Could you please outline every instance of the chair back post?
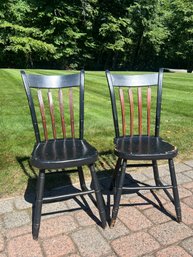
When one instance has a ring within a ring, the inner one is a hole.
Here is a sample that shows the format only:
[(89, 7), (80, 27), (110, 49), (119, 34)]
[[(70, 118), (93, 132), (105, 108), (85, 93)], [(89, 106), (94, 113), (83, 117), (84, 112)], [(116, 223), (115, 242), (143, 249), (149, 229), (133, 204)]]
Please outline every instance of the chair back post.
[(110, 70), (106, 70), (106, 75), (107, 79), (111, 98), (111, 102), (113, 117), (114, 124), (115, 134), (116, 138), (118, 138), (120, 133), (119, 132), (118, 117), (117, 113), (116, 102), (114, 90), (113, 85), (112, 77), (109, 71)]
[(163, 77), (163, 73), (164, 69), (162, 68), (159, 69), (158, 79), (157, 96), (157, 100), (156, 113), (156, 117), (155, 132), (155, 136), (158, 137), (159, 137), (160, 127), (161, 109), (162, 97), (162, 89)]
[(28, 101), (31, 115), (32, 122), (34, 130), (36, 141), (36, 143), (38, 143), (42, 140), (40, 140), (40, 136), (38, 124), (36, 115), (34, 106), (33, 99), (31, 93), (30, 86), (29, 88), (29, 83), (26, 73), (22, 69), (21, 74), (23, 81), (24, 86)]
[(84, 75), (84, 70), (81, 70), (80, 75), (80, 118), (79, 131), (79, 135), (80, 139), (83, 139), (84, 135), (84, 79), (85, 73)]

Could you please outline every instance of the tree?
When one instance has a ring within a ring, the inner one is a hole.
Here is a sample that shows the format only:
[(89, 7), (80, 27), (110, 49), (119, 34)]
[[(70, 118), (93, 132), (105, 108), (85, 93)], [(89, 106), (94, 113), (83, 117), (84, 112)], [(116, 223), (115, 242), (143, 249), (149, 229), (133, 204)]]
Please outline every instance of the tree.
[(80, 49), (77, 44), (77, 40), (84, 35), (80, 31), (79, 27), (77, 25), (79, 21), (80, 15), (80, 3), (74, 8), (73, 4), (77, 4), (78, 1), (69, 0), (65, 1), (54, 1), (51, 3), (48, 1), (41, 0), (43, 1), (34, 1), (34, 6), (35, 10), (34, 13), (36, 18), (34, 22), (35, 27), (41, 26), (42, 33), (44, 38), (46, 42), (55, 46), (56, 50), (53, 57), (57, 62), (60, 67), (63, 68), (70, 66), (72, 68), (76, 68), (76, 58), (79, 54)]
[(94, 27), (94, 38), (97, 45), (97, 51), (95, 55), (96, 59), (95, 60), (99, 67), (106, 68), (120, 68), (123, 64), (122, 62), (126, 49), (128, 49), (132, 43), (131, 38), (133, 31), (131, 23), (131, 19), (128, 16), (127, 8), (129, 3), (126, 1), (120, 1), (115, 0), (107, 2), (102, 1), (98, 1), (98, 12), (95, 18)]
[(2, 0), (0, 3), (0, 62), (1, 66), (17, 67), (39, 67), (67, 69), (79, 69), (83, 67), (86, 69), (130, 69), (134, 70), (139, 69), (156, 69), (160, 66), (171, 66), (192, 69), (193, 50), (193, 9), (192, 0), (114, 0), (110, 1), (94, 0), (68, 0), (62, 1), (56, 0), (52, 1), (44, 0)]
[(40, 28), (31, 26), (30, 22), (29, 22), (33, 9), (25, 0), (9, 0), (7, 1), (1, 2), (0, 23), (0, 29), (1, 33), (0, 40), (0, 48), (1, 56), (5, 59), (9, 59), (9, 66), (15, 66), (20, 65), (29, 66), (33, 67), (33, 61), (36, 57), (36, 60), (47, 59), (55, 52), (55, 46), (44, 41), (43, 34)]
[(149, 1), (143, 0), (138, 1), (134, 1), (132, 5), (128, 9), (129, 15), (131, 18), (131, 23), (133, 27), (134, 32), (132, 39), (133, 44), (132, 44), (130, 52), (131, 55), (129, 69), (155, 69), (156, 60), (159, 55), (161, 51), (162, 45), (164, 45), (167, 39), (169, 34), (168, 29), (164, 24), (164, 15), (165, 15), (162, 3), (162, 1), (158, 0)]
[(170, 65), (182, 68), (186, 68), (189, 70), (193, 70), (193, 36), (193, 5), (191, 0), (172, 0), (169, 7), (172, 13), (167, 21), (168, 28), (170, 31), (170, 36), (168, 44), (168, 53), (167, 57), (170, 61)]

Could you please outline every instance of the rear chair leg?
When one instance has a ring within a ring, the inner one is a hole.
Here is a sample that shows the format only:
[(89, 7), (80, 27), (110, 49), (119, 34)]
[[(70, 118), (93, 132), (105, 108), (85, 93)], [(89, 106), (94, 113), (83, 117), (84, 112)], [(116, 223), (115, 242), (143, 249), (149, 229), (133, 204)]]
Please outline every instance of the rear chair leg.
[(169, 164), (169, 168), (171, 177), (172, 187), (173, 185), (172, 191), (173, 189), (174, 202), (176, 213), (178, 223), (179, 222), (183, 221), (182, 220), (181, 210), (180, 203), (178, 190), (176, 177), (175, 170), (174, 166), (173, 159), (169, 159), (168, 162)]
[(125, 172), (127, 164), (127, 160), (124, 160), (121, 168), (120, 175), (121, 176), (117, 176), (117, 182), (116, 193), (114, 199), (115, 199), (114, 202), (112, 213), (112, 217), (110, 226), (111, 228), (114, 227), (118, 213), (119, 206), (121, 197), (122, 190), (125, 174)]
[(88, 190), (86, 186), (84, 175), (82, 168), (83, 167), (78, 167), (78, 172), (80, 184), (82, 191), (87, 191)]
[(101, 219), (102, 227), (105, 228), (106, 226), (106, 214), (105, 209), (104, 202), (101, 191), (97, 176), (96, 177), (95, 167), (94, 169), (94, 164), (93, 164), (89, 165), (89, 166), (92, 178), (94, 188), (96, 197), (97, 205), (97, 206), (99, 210), (99, 214)]
[(152, 162), (153, 165), (154, 179), (157, 187), (158, 186), (160, 185), (160, 180), (158, 168), (156, 159), (155, 161), (154, 159)]
[(45, 170), (40, 170), (39, 172), (38, 181), (37, 179), (36, 197), (34, 209), (34, 214), (32, 227), (32, 231), (33, 239), (37, 240), (38, 238), (40, 226), (41, 218), (41, 214), (43, 199), (44, 188), (45, 180)]
[(117, 175), (120, 168), (122, 159), (120, 158), (118, 158), (115, 168), (114, 173), (113, 171), (113, 175), (109, 189), (110, 191), (114, 190), (112, 189), (115, 188), (115, 184)]

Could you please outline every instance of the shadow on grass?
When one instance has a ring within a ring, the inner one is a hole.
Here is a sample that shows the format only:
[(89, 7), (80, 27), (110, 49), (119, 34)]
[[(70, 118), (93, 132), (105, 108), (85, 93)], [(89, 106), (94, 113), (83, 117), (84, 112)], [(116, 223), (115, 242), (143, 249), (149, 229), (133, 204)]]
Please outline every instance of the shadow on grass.
[[(113, 192), (109, 190), (111, 182), (111, 178), (113, 173), (116, 162), (116, 157), (111, 150), (103, 152), (100, 152), (98, 161), (96, 163), (96, 169), (99, 180), (101, 187), (102, 192), (105, 199), (105, 203), (107, 219), (108, 223), (110, 221), (111, 213), (111, 209), (113, 205)], [(68, 194), (81, 191), (80, 189), (73, 185), (71, 178), (71, 172), (67, 171), (63, 171), (55, 172), (48, 171), (46, 177), (45, 192), (45, 196), (57, 196), (63, 194)], [(31, 166), (30, 162), (30, 158), (25, 156), (26, 157), (17, 157), (17, 160), (21, 168), (24, 173), (28, 178), (28, 182), (24, 197), (26, 201), (32, 203), (34, 206), (35, 198), (36, 184), (38, 171)], [(150, 207), (154, 207), (175, 221), (175, 217), (166, 210), (159, 199), (159, 198), (155, 192), (151, 190), (151, 192), (155, 200), (153, 201), (145, 195), (140, 193), (139, 190), (123, 190), (122, 195), (127, 194), (137, 194), (139, 197), (139, 203), (131, 203), (128, 199), (128, 203), (120, 204), (120, 206), (140, 206), (149, 205)], [(97, 217), (93, 213), (85, 196), (78, 197), (73, 197), (73, 199), (79, 207), (69, 209), (60, 211), (56, 210), (57, 211), (41, 214), (46, 215), (75, 211), (80, 210), (84, 210), (96, 223), (100, 225), (100, 222)], [(134, 178), (130, 174), (126, 173), (124, 183), (124, 187), (135, 187), (140, 185), (132, 179)], [(96, 207), (96, 201), (92, 194), (88, 194), (89, 197)], [(93, 189), (92, 182), (91, 180), (90, 184), (90, 188)], [(88, 176), (86, 176), (86, 180), (88, 180)], [(140, 199), (143, 201), (140, 203)]]

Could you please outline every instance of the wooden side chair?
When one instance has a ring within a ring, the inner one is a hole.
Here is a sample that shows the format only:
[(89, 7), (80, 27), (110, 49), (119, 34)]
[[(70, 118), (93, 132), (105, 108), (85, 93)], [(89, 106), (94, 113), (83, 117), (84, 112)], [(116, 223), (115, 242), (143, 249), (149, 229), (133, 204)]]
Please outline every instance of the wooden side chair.
[[(106, 217), (103, 199), (95, 170), (94, 164), (98, 157), (97, 150), (84, 139), (84, 70), (77, 74), (63, 75), (42, 75), (28, 74), (23, 71), (20, 71), (23, 81), (29, 105), (36, 141), (30, 161), (33, 166), (39, 169), (39, 174), (37, 183), (36, 198), (34, 208), (34, 217), (32, 227), (33, 239), (38, 239), (41, 217), (42, 204), (62, 200), (95, 192), (96, 196), (96, 202), (100, 215), (102, 228), (106, 227)], [(45, 178), (49, 173), (45, 171), (54, 171), (59, 172), (64, 171), (68, 171), (74, 167), (78, 174), (81, 188), (78, 192), (56, 196), (44, 196), (44, 190)], [(82, 166), (88, 165), (92, 179), (93, 189), (87, 189)], [(77, 109), (78, 114), (74, 113)], [(76, 129), (80, 130), (75, 133)], [(38, 116), (38, 111), (41, 114)]]
[[(115, 147), (114, 152), (118, 158), (113, 176), (111, 187), (115, 191), (111, 223), (110, 226), (113, 227), (117, 217), (122, 191), (123, 190), (144, 190), (163, 189), (174, 205), (178, 222), (181, 222), (181, 211), (173, 158), (177, 155), (177, 148), (164, 140), (159, 136), (160, 130), (161, 100), (162, 102), (162, 91), (163, 69), (160, 69), (158, 73), (139, 75), (123, 75), (113, 74), (107, 70), (106, 73), (110, 94), (115, 133), (114, 143)], [(123, 186), (126, 168), (135, 167), (136, 166), (152, 166), (155, 181), (155, 185), (144, 184), (137, 181), (137, 186), (127, 187)], [(157, 161), (164, 159), (168, 160), (171, 183), (170, 185), (163, 184), (160, 178)], [(173, 192), (173, 197), (167, 190), (171, 188)], [(151, 124), (151, 119), (156, 121), (155, 122), (152, 128)], [(156, 111), (151, 111), (153, 105), (155, 110)], [(143, 130), (145, 126), (147, 130)]]

